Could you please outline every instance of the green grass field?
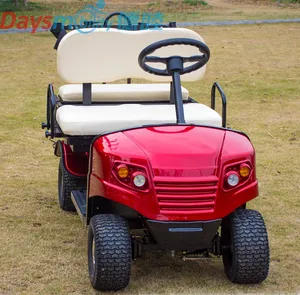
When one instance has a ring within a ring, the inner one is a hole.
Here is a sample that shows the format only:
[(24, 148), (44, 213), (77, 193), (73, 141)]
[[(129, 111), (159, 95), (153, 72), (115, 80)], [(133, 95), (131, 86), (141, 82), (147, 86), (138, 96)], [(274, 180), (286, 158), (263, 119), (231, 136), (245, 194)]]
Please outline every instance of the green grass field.
[[(262, 25), (195, 28), (204, 38), (211, 50), (211, 57), (205, 79), (196, 83), (185, 83), (192, 97), (203, 103), (209, 104), (210, 86), (216, 80), (223, 86), (228, 98), (228, 122), (231, 127), (246, 132), (251, 138), (257, 153), (257, 174), (260, 184), (260, 197), (249, 203), (249, 207), (260, 211), (264, 216), (268, 230), (271, 249), (270, 275), (264, 283), (250, 286), (234, 285), (226, 280), (221, 260), (216, 258), (208, 261), (184, 262), (165, 253), (147, 254), (133, 264), (132, 279), (129, 288), (119, 294), (234, 294), (247, 293), (276, 294), (300, 292), (299, 215), (300, 201), (299, 197), (300, 137), (300, 24), (279, 24), (275, 25)], [(57, 175), (58, 159), (53, 154), (52, 142), (45, 139), (39, 123), (45, 119), (46, 88), (48, 83), (53, 83), (56, 89), (63, 83), (56, 74), (56, 52), (52, 49), (55, 41), (51, 33), (0, 35), (0, 60), (1, 64), (0, 97), (0, 185), (1, 189), (0, 200), (0, 294), (99, 294), (91, 288), (88, 277), (86, 250), (87, 235), (77, 214), (69, 214), (61, 211), (57, 203)], [(278, 8), (271, 6), (270, 10), (280, 9), (289, 14), (289, 8)], [(246, 14), (248, 5), (228, 9), (242, 9)], [(263, 6), (262, 11), (270, 6)]]

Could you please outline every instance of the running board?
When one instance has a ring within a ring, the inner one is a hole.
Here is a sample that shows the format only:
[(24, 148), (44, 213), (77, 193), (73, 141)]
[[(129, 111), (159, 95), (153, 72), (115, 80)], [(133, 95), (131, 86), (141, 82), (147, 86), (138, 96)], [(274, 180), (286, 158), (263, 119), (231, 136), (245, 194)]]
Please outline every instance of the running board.
[(71, 191), (71, 198), (74, 205), (83, 223), (86, 224), (86, 191), (84, 190), (73, 190), (75, 191)]

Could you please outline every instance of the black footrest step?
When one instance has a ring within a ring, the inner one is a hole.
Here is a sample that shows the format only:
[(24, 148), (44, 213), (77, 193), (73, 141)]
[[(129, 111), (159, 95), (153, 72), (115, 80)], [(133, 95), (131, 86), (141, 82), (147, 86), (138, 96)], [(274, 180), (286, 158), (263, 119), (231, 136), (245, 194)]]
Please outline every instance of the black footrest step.
[(71, 191), (71, 198), (76, 209), (83, 222), (85, 223), (86, 217), (86, 191), (84, 190), (73, 190), (75, 191)]

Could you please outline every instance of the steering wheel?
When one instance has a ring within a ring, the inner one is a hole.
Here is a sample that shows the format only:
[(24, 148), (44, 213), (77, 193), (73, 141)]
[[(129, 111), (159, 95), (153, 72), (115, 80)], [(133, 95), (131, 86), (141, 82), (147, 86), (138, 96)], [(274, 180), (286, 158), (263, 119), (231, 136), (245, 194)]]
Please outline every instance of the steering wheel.
[(112, 17), (116, 16), (120, 16), (124, 18), (127, 22), (127, 24), (130, 28), (132, 25), (130, 18), (124, 13), (122, 12), (115, 12), (113, 13), (112, 13), (108, 16), (105, 18), (104, 22), (103, 27), (107, 27), (108, 22)]
[[(170, 76), (174, 71), (178, 71), (181, 75), (189, 73), (197, 70), (204, 66), (208, 62), (210, 55), (210, 51), (206, 44), (200, 41), (194, 39), (186, 38), (172, 38), (159, 41), (152, 44), (143, 49), (139, 55), (138, 60), (140, 67), (147, 72), (155, 75), (164, 76)], [(196, 55), (188, 57), (176, 56), (165, 57), (149, 56), (150, 54), (163, 47), (172, 46), (175, 45), (187, 45), (192, 46), (198, 48), (202, 55)], [(162, 63), (166, 65), (166, 69), (158, 69), (147, 65), (148, 62), (155, 63)], [(183, 67), (185, 62), (197, 62), (189, 66)]]

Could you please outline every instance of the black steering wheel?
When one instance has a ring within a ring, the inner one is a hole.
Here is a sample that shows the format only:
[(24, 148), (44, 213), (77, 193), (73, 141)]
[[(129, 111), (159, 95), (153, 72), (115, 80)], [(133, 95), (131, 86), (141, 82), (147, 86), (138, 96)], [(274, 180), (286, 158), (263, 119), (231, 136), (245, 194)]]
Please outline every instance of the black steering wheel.
[[(159, 41), (152, 44), (143, 49), (139, 55), (138, 61), (141, 68), (147, 72), (155, 75), (164, 76), (170, 76), (174, 71), (178, 71), (181, 75), (189, 73), (197, 70), (204, 66), (208, 62), (210, 55), (210, 51), (206, 44), (200, 41), (194, 39), (186, 38), (173, 38)], [(165, 57), (149, 56), (150, 54), (163, 47), (172, 46), (175, 45), (187, 45), (197, 47), (202, 54), (203, 55), (196, 55), (188, 57), (176, 56)], [(158, 69), (147, 65), (148, 62), (153, 63), (162, 63), (166, 65), (166, 69)], [(190, 66), (184, 67), (185, 62), (196, 62)]]
[(132, 25), (130, 18), (124, 13), (122, 12), (115, 12), (113, 13), (112, 13), (105, 18), (104, 22), (103, 27), (107, 27), (108, 23), (108, 22), (112, 17), (116, 16), (120, 16), (124, 18), (127, 22), (127, 24), (130, 28)]

